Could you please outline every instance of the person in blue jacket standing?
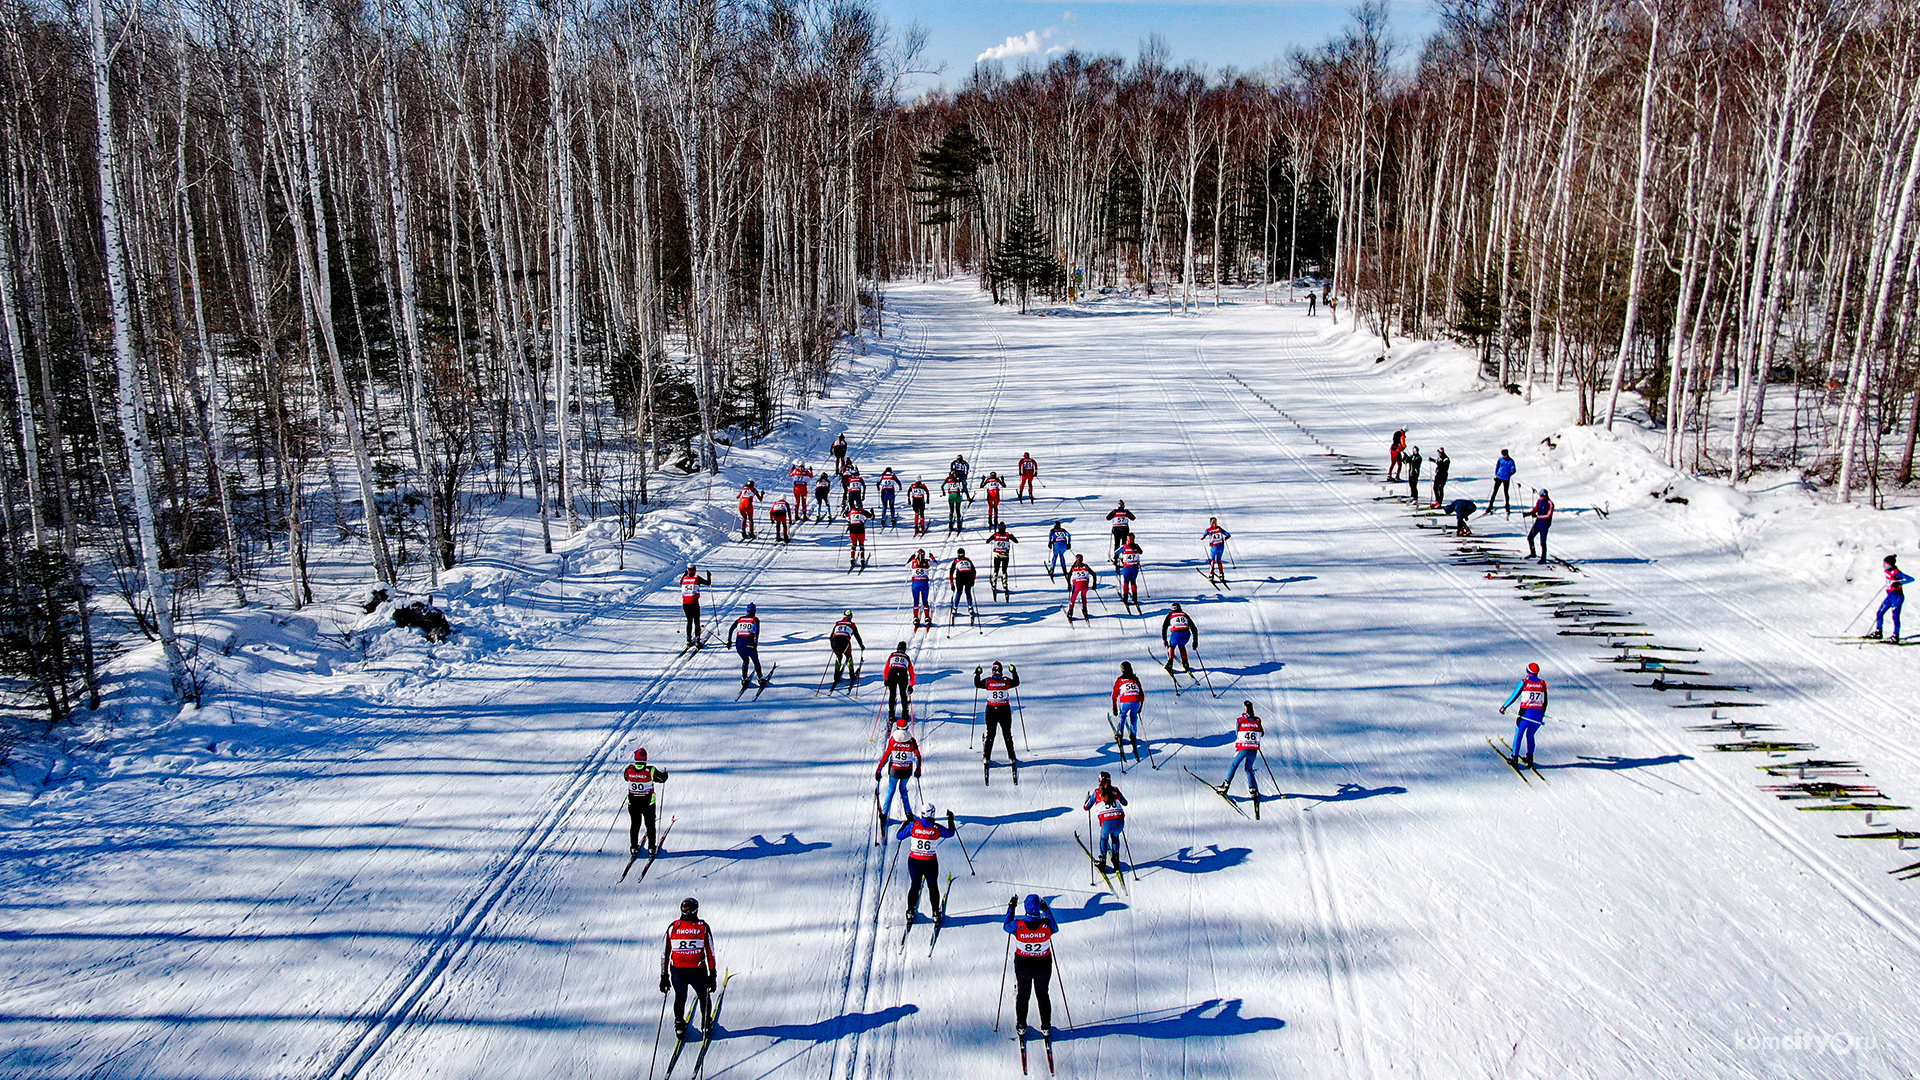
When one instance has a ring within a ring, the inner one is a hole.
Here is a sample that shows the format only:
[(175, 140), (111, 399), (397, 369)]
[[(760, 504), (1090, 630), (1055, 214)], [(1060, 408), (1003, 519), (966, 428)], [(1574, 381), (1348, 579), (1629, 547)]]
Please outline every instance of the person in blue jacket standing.
[(1548, 698), (1547, 684), (1540, 678), (1538, 663), (1529, 663), (1525, 673), (1499, 711), (1502, 715), (1517, 702), (1519, 706), (1512, 749), (1515, 758), (1521, 767), (1532, 767), (1535, 748), (1535, 734), (1544, 722)]
[(1503, 499), (1505, 504), (1505, 512), (1510, 515), (1511, 506), (1510, 482), (1517, 469), (1517, 465), (1511, 457), (1508, 450), (1502, 449), (1494, 467), (1494, 482), (1485, 513), (1489, 515), (1493, 512), (1495, 499)]
[(1897, 565), (1897, 556), (1889, 554), (1883, 559), (1883, 569), (1886, 580), (1886, 591), (1883, 601), (1876, 614), (1875, 629), (1865, 637), (1872, 640), (1882, 639), (1884, 621), (1890, 613), (1893, 625), (1893, 634), (1885, 640), (1898, 645), (1900, 638), (1901, 610), (1904, 603), (1904, 585), (1913, 582), (1914, 578), (1900, 570)]

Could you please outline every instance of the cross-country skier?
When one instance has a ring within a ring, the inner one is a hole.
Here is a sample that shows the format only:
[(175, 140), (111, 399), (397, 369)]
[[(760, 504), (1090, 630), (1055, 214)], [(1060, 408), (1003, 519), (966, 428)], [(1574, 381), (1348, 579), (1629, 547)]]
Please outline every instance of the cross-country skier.
[(641, 851), (639, 837), (644, 825), (648, 853), (657, 851), (656, 832), (656, 785), (665, 782), (668, 776), (667, 770), (650, 765), (646, 748), (636, 748), (632, 763), (625, 768), (624, 776), (628, 792), (628, 808), (630, 827), (629, 857), (637, 858)]
[(990, 763), (996, 730), (1003, 734), (1010, 764), (1016, 767), (1018, 763), (1011, 735), (1012, 717), (1011, 692), (1021, 684), (1016, 666), (1008, 666), (1004, 672), (1000, 661), (992, 661), (990, 674), (983, 675), (983, 668), (975, 667), (974, 686), (986, 693), (984, 759)]
[[(1529, 663), (1525, 673), (1499, 711), (1502, 715), (1518, 701), (1519, 707), (1512, 750), (1514, 757), (1522, 767), (1532, 767), (1535, 747), (1535, 734), (1544, 722), (1548, 698), (1547, 684), (1540, 678), (1538, 663)], [(1522, 754), (1523, 741), (1525, 749)]]
[(887, 658), (883, 666), (883, 678), (887, 691), (888, 720), (896, 719), (896, 700), (898, 704), (897, 713), (899, 717), (910, 718), (910, 697), (916, 678), (911, 658), (907, 650), (907, 642), (901, 640), (894, 651)]
[(748, 664), (751, 663), (755, 678), (765, 681), (765, 677), (757, 652), (760, 625), (755, 604), (749, 603), (743, 616), (737, 618), (732, 627), (731, 633), (736, 651), (741, 659), (741, 682), (743, 687), (748, 683)]
[(851, 504), (851, 497), (849, 493), (850, 482), (857, 474), (857, 467), (849, 460), (842, 467), (838, 474), (838, 478), (840, 490), (840, 501), (838, 513), (844, 515)]
[(830, 633), (830, 646), (833, 658), (833, 669), (832, 682), (829, 689), (837, 688), (843, 665), (848, 669), (850, 688), (857, 680), (858, 666), (854, 661), (851, 650), (855, 642), (864, 653), (864, 642), (855, 623), (851, 609), (847, 609), (840, 620), (836, 621)]
[(882, 825), (888, 824), (888, 818), (896, 793), (900, 799), (904, 814), (910, 814), (912, 804), (908, 786), (909, 780), (920, 778), (923, 762), (922, 754), (916, 739), (911, 734), (907, 717), (899, 717), (892, 728), (880, 762), (875, 771), (876, 782), (880, 779), (883, 771), (887, 772), (889, 778), (884, 801), (879, 809)]
[(1494, 467), (1493, 487), (1484, 513), (1490, 515), (1493, 511), (1494, 501), (1499, 498), (1504, 501), (1504, 513), (1511, 515), (1511, 495), (1510, 482), (1517, 470), (1517, 464), (1511, 457), (1507, 449), (1502, 449)]
[(740, 489), (738, 497), (738, 507), (741, 519), (742, 540), (755, 539), (754, 502), (763, 497), (753, 482), (748, 480)]
[(864, 508), (865, 481), (863, 476), (856, 468), (846, 479), (846, 503), (851, 508)]
[(963, 532), (963, 516), (961, 508), (961, 500), (968, 497), (965, 481), (957, 472), (951, 472), (941, 486), (948, 500), (949, 506), (948, 533)]
[(846, 510), (846, 515), (850, 549), (850, 571), (856, 566), (863, 568), (868, 564), (868, 554), (866, 544), (866, 524), (872, 515), (856, 503)]
[(929, 490), (922, 479), (917, 478), (908, 490), (908, 499), (913, 515), (913, 532), (916, 537), (925, 535), (928, 531), (926, 508), (929, 497)]
[(1893, 634), (1884, 639), (1895, 644), (1899, 644), (1901, 633), (1901, 612), (1904, 602), (1904, 585), (1915, 580), (1897, 567), (1897, 556), (1890, 554), (1883, 559), (1883, 569), (1886, 581), (1886, 593), (1877, 612), (1874, 631), (1864, 636), (1871, 640), (1883, 639), (1884, 620), (1890, 614), (1893, 624)]
[(1208, 548), (1208, 562), (1209, 576), (1225, 580), (1226, 574), (1223, 560), (1225, 544), (1232, 535), (1218, 524), (1217, 517), (1209, 517), (1209, 524), (1202, 537)]
[(932, 627), (932, 618), (930, 600), (930, 573), (935, 561), (921, 547), (907, 560), (906, 565), (911, 568), (910, 589), (913, 607), (914, 628)]
[(987, 497), (989, 526), (996, 526), (1000, 524), (999, 517), (999, 507), (1004, 483), (997, 473), (991, 471), (983, 484), (983, 489)]
[[(1440, 447), (1433, 459), (1434, 470), (1432, 480), (1432, 508), (1439, 509), (1444, 501), (1444, 494), (1450, 471), (1450, 460), (1444, 447)], [(1415, 501), (1418, 501), (1416, 492)]]
[(1048, 535), (1048, 542), (1050, 549), (1050, 558), (1048, 569), (1050, 580), (1054, 578), (1054, 568), (1056, 564), (1062, 574), (1068, 569), (1066, 554), (1070, 548), (1072, 540), (1070, 533), (1061, 521), (1055, 521)]
[(1139, 607), (1138, 577), (1141, 566), (1142, 550), (1135, 536), (1130, 532), (1118, 553), (1121, 598), (1124, 603)]
[(1164, 617), (1161, 632), (1167, 655), (1163, 665), (1172, 674), (1175, 655), (1177, 653), (1183, 669), (1190, 674), (1192, 670), (1188, 654), (1189, 645), (1197, 652), (1198, 636), (1197, 625), (1189, 614), (1184, 612), (1179, 602), (1171, 603), (1170, 612)]
[[(1087, 796), (1083, 809), (1091, 811), (1097, 802), (1101, 806), (1098, 813), (1099, 827), (1098, 865), (1102, 869), (1111, 869), (1117, 872), (1120, 868), (1121, 838), (1125, 823), (1125, 807), (1128, 803), (1124, 795), (1111, 782), (1110, 772), (1102, 771), (1096, 788)], [(1111, 867), (1107, 866), (1109, 850), (1112, 856)]]
[(805, 519), (808, 514), (807, 496), (809, 481), (814, 474), (810, 467), (796, 460), (788, 473), (792, 481), (794, 510), (799, 519)]
[(1010, 593), (1010, 570), (1012, 545), (1019, 542), (1008, 530), (1004, 523), (999, 523), (988, 541), (991, 558), (990, 576), (992, 580), (997, 580), (1000, 590)]
[(883, 469), (878, 482), (878, 488), (880, 496), (880, 515), (882, 527), (897, 527), (896, 497), (900, 486), (898, 477), (891, 466)]
[(680, 581), (688, 647), (699, 647), (702, 633), (700, 602), (700, 587), (711, 584), (710, 575), (701, 575), (694, 564), (689, 564)]
[(815, 514), (815, 523), (825, 523), (831, 512), (832, 475), (823, 468), (815, 478), (813, 495)]
[(970, 503), (973, 499), (968, 483), (971, 470), (971, 466), (963, 455), (958, 455), (950, 465), (950, 474), (956, 477), (960, 481), (963, 493)]
[(838, 434), (831, 445), (830, 450), (835, 460), (835, 473), (839, 472), (844, 466), (848, 451), (848, 444), (843, 432)]
[(977, 607), (973, 593), (973, 588), (977, 574), (975, 563), (967, 556), (964, 548), (959, 548), (949, 564), (949, 582), (953, 595), (950, 612), (955, 613), (963, 595), (968, 603), (971, 616), (977, 616)]
[(1395, 480), (1399, 478), (1404, 452), (1408, 441), (1406, 428), (1395, 430), (1390, 442), (1388, 480)]
[(954, 836), (956, 832), (954, 813), (949, 809), (946, 824), (942, 825), (935, 818), (935, 806), (928, 802), (917, 817), (911, 817), (899, 828), (896, 839), (910, 839), (911, 843), (908, 849), (909, 881), (907, 903), (907, 921), (910, 925), (917, 918), (917, 907), (923, 884), (928, 892), (931, 912), (938, 922), (942, 909), (938, 880), (939, 869), (937, 846), (941, 840)]
[(775, 536), (775, 541), (781, 543), (790, 543), (789, 519), (790, 515), (788, 498), (782, 495), (777, 497), (769, 511), (770, 521), (774, 524)]
[(1017, 464), (1018, 482), (1016, 500), (1035, 501), (1034, 486), (1037, 475), (1037, 463), (1030, 453), (1024, 453)]
[(1463, 537), (1473, 535), (1468, 525), (1468, 520), (1479, 507), (1472, 499), (1460, 498), (1445, 505), (1444, 510), (1454, 514), (1456, 519), (1456, 535)]
[(675, 1037), (683, 1042), (687, 1036), (686, 996), (689, 988), (695, 992), (701, 1012), (701, 1038), (711, 1037), (712, 994), (717, 984), (716, 973), (717, 965), (711, 928), (698, 914), (698, 900), (689, 896), (681, 902), (680, 917), (668, 927), (661, 964), (660, 987), (661, 994), (674, 993)]
[(1424, 460), (1417, 446), (1413, 446), (1403, 455), (1403, 461), (1405, 468), (1405, 475), (1409, 488), (1411, 501), (1417, 504), (1419, 500), (1419, 492), (1418, 488), (1421, 472), (1421, 468)]
[(1097, 582), (1097, 573), (1085, 563), (1083, 555), (1076, 554), (1074, 563), (1069, 569), (1066, 576), (1069, 588), (1069, 598), (1066, 605), (1066, 613), (1071, 623), (1075, 602), (1079, 604), (1083, 618), (1090, 622), (1090, 614), (1087, 607), (1088, 597)]
[(1043, 1037), (1050, 1046), (1052, 1038), (1050, 987), (1053, 965), (1052, 938), (1058, 930), (1058, 923), (1046, 902), (1036, 894), (1028, 894), (1024, 903), (1024, 913), (1016, 917), (1017, 897), (1010, 898), (1003, 929), (1013, 937), (1014, 969), (1016, 981), (1015, 1022), (1023, 1057), (1028, 1029), (1027, 1021), (1029, 996), (1037, 999), (1039, 1019)]
[(1116, 746), (1123, 755), (1126, 749), (1119, 746), (1119, 739), (1124, 737), (1130, 740), (1136, 759), (1140, 752), (1138, 733), (1139, 718), (1144, 701), (1144, 686), (1134, 672), (1131, 663), (1123, 661), (1120, 665), (1120, 672), (1113, 685), (1110, 697), (1111, 715), (1116, 718)]
[(1111, 523), (1112, 539), (1112, 551), (1116, 553), (1132, 529), (1132, 523), (1135, 519), (1135, 515), (1127, 509), (1123, 500), (1119, 500), (1115, 509), (1106, 515), (1106, 519)]
[(1249, 795), (1257, 798), (1254, 762), (1259, 753), (1264, 730), (1261, 719), (1256, 715), (1252, 700), (1244, 700), (1243, 705), (1243, 714), (1237, 719), (1235, 748), (1236, 752), (1231, 764), (1228, 777), (1216, 788), (1222, 795), (1226, 794), (1237, 772), (1244, 763), (1249, 785)]
[(1548, 531), (1551, 524), (1555, 508), (1546, 489), (1539, 489), (1534, 505), (1522, 516), (1534, 518), (1533, 524), (1527, 537), (1528, 550), (1529, 556), (1533, 556), (1534, 540), (1537, 535), (1539, 541), (1539, 563), (1543, 565), (1549, 562), (1547, 549)]

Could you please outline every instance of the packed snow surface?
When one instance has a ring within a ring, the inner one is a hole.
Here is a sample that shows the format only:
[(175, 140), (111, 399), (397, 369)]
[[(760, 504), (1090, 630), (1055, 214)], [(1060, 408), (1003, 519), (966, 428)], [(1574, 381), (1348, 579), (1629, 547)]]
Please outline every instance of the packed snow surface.
[[(459, 633), (435, 647), (372, 616), (256, 612), (235, 619), (203, 708), (113, 729), (1, 806), (0, 1074), (25, 1077), (642, 1077), (654, 1069), (661, 936), (683, 896), (698, 896), (732, 981), (706, 1071), (711, 1077), (978, 1077), (1015, 1073), (1010, 1001), (999, 1006), (1008, 897), (1040, 893), (1059, 915), (1059, 1073), (1079, 1077), (1883, 1077), (1911, 1075), (1920, 885), (1888, 872), (1920, 859), (1899, 840), (1838, 837), (1915, 826), (1912, 813), (1807, 812), (1757, 766), (1814, 758), (1857, 763), (1845, 781), (1905, 802), (1920, 796), (1910, 652), (1831, 640), (1879, 591), (1879, 556), (1914, 549), (1916, 512), (1829, 507), (1787, 482), (1731, 490), (1660, 466), (1653, 432), (1572, 429), (1568, 402), (1548, 393), (1530, 404), (1479, 382), (1457, 349), (1379, 343), (1249, 292), (1183, 316), (1159, 302), (1115, 297), (1023, 317), (992, 305), (969, 282), (895, 287), (887, 327), (818, 409), (766, 443), (729, 452), (719, 480), (682, 483), (621, 553), (611, 521), (567, 539), (553, 557), (506, 532), (438, 590)], [(952, 538), (937, 494), (925, 546), (944, 563), (961, 544), (984, 563), (977, 627), (935, 590), (936, 629), (910, 631), (906, 529), (875, 531), (871, 566), (851, 573), (843, 529), (807, 524), (788, 547), (733, 539), (732, 491), (746, 478), (780, 491), (794, 456), (818, 466), (841, 427), (871, 482), (884, 465), (937, 486), (954, 454), (1010, 478), (1023, 451), (1040, 461), (1038, 501), (1004, 508), (1018, 540), (1012, 600), (987, 601), (982, 497)], [(921, 796), (962, 822), (940, 855), (953, 900), (933, 955), (925, 916), (902, 943), (906, 870), (874, 838), (880, 659), (904, 638), (918, 667), (917, 732), (927, 756)], [(1515, 581), (1513, 564), (1457, 558), (1457, 541), (1358, 465), (1382, 468), (1393, 429), (1453, 458), (1449, 495), (1484, 499), (1499, 448), (1517, 458), (1516, 512), (1474, 519), (1487, 551), (1520, 554), (1530, 490), (1553, 491), (1558, 586)], [(1667, 679), (1750, 689), (1664, 692), (1536, 593), (1614, 611), (1709, 674)], [(756, 699), (725, 641), (684, 653), (676, 576), (689, 556), (711, 575), (706, 624), (719, 633), (756, 601), (773, 684)], [(664, 768), (665, 852), (643, 881), (627, 875), (621, 768), (640, 745)], [(972, 671), (996, 659), (1020, 668), (1019, 784), (1000, 759), (983, 785)], [(1127, 887), (1108, 889), (1080, 852), (1084, 797), (1104, 768), (1130, 798)], [(1513, 734), (1496, 710), (1530, 660), (1553, 688), (1535, 774), (1518, 777), (1487, 744)], [(1055, 519), (1103, 574), (1089, 622), (1069, 623), (1041, 563)], [(1123, 765), (1108, 739), (1107, 694), (1123, 659), (1146, 680), (1149, 763)], [(1243, 699), (1267, 721), (1259, 820), (1240, 781), (1229, 802), (1187, 773), (1222, 779)], [(1106, 513), (1125, 498), (1146, 555), (1144, 615), (1124, 615), (1110, 583)], [(860, 694), (819, 694), (829, 625), (851, 607), (867, 646)], [(1210, 685), (1157, 669), (1160, 618), (1176, 599), (1194, 613)], [(1738, 720), (1775, 726), (1750, 737), (1817, 747), (1792, 754), (1714, 750), (1742, 733), (1687, 730)], [(1209, 514), (1233, 533), (1226, 588), (1199, 572)]]

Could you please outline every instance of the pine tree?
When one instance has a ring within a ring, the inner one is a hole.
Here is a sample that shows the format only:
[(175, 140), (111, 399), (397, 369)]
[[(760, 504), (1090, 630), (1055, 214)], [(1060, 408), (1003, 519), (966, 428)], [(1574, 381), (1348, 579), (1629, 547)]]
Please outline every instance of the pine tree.
[(1039, 226), (1030, 194), (1022, 193), (1009, 213), (1006, 233), (989, 263), (988, 274), (994, 281), (1011, 287), (1018, 297), (1021, 312), (1026, 313), (1030, 294), (1035, 290), (1057, 295), (1065, 280), (1065, 269), (1053, 253), (1051, 241)]

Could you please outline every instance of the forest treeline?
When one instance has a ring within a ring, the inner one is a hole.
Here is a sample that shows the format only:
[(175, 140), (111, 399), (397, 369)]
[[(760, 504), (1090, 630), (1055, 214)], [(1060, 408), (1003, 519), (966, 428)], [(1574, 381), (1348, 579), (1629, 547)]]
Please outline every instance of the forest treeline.
[(1382, 338), (1451, 336), (1480, 350), (1487, 376), (1517, 392), (1574, 387), (1584, 422), (1613, 424), (1623, 389), (1640, 394), (1675, 466), (1729, 477), (1797, 467), (1847, 499), (1912, 480), (1920, 255), (1910, 218), (1920, 173), (1920, 13), (1896, 0), (1440, 0), (1440, 30), (1416, 47), (1395, 46), (1382, 5), (1364, 4), (1337, 38), (1251, 74), (1176, 67), (1156, 42), (1131, 59), (1064, 54), (1016, 74), (983, 66), (955, 90), (902, 100), (917, 43), (855, 0), (329, 0), (0, 0), (0, 397), (6, 428), (0, 503), (0, 673), (36, 688), (55, 717), (97, 684), (90, 618), (102, 586), (165, 648), (185, 695), (194, 691), (172, 624), (194, 602), (310, 602), (313, 546), (348, 545), (380, 583), (433, 577), (466, 556), (476, 500), (525, 494), (548, 539), (610, 515), (632, 527), (655, 471), (713, 468), (719, 444), (762, 435), (824, 388), (837, 347), (880, 324), (888, 281), (969, 271), (1010, 303), (1112, 288), (1218, 304), (1225, 284), (1314, 289)]

